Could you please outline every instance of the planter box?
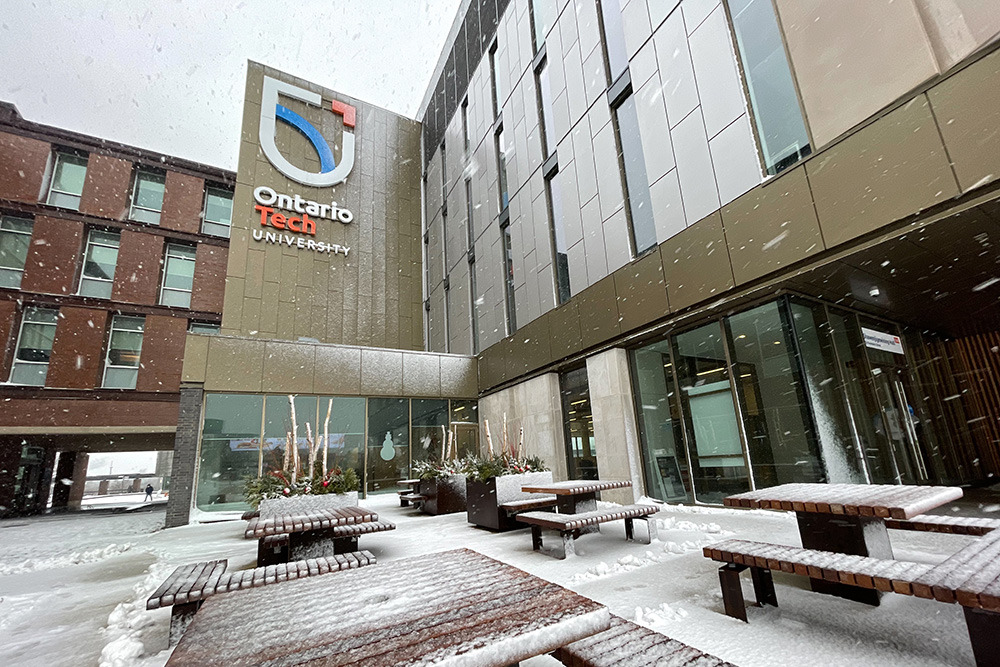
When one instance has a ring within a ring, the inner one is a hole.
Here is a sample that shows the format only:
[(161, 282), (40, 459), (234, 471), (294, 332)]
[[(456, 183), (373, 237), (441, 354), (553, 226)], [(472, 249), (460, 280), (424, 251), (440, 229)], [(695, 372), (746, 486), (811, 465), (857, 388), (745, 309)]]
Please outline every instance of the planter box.
[(262, 500), (260, 504), (260, 518), (265, 519), (280, 515), (302, 515), (314, 513), (318, 511), (348, 506), (358, 507), (358, 492), (350, 492), (345, 494), (302, 495)]
[(552, 472), (537, 472), (503, 476), (482, 481), (466, 480), (467, 508), (468, 522), (478, 526), (501, 532), (514, 529), (528, 527), (524, 524), (519, 523), (500, 509), (499, 505), (512, 501), (544, 497), (544, 494), (525, 493), (520, 490), (523, 485), (552, 483)]
[(441, 477), (429, 480), (421, 480), (418, 492), (427, 498), (420, 503), (420, 509), (425, 513), (433, 515), (445, 514), (466, 511), (467, 507), (466, 494), (466, 479), (464, 475), (455, 475), (447, 477)]

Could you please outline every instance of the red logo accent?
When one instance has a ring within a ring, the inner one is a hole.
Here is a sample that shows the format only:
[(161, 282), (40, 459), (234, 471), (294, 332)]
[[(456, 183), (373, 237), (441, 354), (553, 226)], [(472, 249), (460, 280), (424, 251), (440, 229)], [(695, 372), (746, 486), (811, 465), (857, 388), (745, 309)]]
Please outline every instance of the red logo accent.
[(343, 116), (343, 121), (345, 126), (355, 128), (356, 110), (353, 106), (334, 100), (332, 103), (332, 111)]

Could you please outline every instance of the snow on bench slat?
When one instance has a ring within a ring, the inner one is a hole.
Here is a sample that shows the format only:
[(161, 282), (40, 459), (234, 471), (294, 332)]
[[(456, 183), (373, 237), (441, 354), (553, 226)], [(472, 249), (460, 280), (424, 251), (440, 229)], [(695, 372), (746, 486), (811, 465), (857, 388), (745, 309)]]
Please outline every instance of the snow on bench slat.
[(306, 515), (287, 515), (264, 519), (256, 518), (250, 520), (244, 534), (245, 538), (258, 538), (292, 532), (302, 532), (312, 530), (331, 528), (338, 526), (378, 521), (377, 513), (359, 507), (341, 507), (336, 509), (324, 510)]
[(507, 502), (500, 505), (501, 508), (509, 511), (518, 509), (524, 507), (530, 507), (554, 505), (557, 503), (557, 497), (552, 495), (536, 498), (532, 498)]
[(1000, 528), (1000, 520), (987, 518), (973, 517), (959, 517), (940, 515), (918, 515), (909, 520), (900, 520), (890, 519), (886, 521), (887, 528), (903, 530), (910, 530), (979, 536)]
[(855, 515), (891, 517), (897, 519), (908, 519), (948, 502), (962, 497), (962, 489), (955, 487), (927, 486), (867, 485), (845, 484), (788, 484), (726, 497), (724, 504), (728, 506), (817, 512), (840, 513)]
[(659, 508), (649, 505), (633, 505), (574, 514), (562, 514), (551, 512), (529, 512), (518, 514), (516, 518), (520, 521), (562, 531), (575, 529), (608, 521), (644, 517), (657, 513)]
[(934, 589), (942, 590), (949, 585), (959, 585), (975, 574), (975, 561), (983, 552), (994, 553), (1000, 542), (1000, 532), (993, 532), (977, 540), (932, 568), (923, 576), (914, 582), (914, 594), (919, 597), (928, 598), (936, 597)]
[(668, 637), (616, 616), (611, 616), (611, 628), (601, 633), (557, 649), (552, 655), (567, 666), (601, 667), (638, 667), (648, 665), (660, 667), (732, 667), (732, 665)]
[(523, 485), (521, 491), (531, 493), (540, 493), (562, 495), (577, 495), (593, 493), (605, 490), (630, 487), (632, 482), (623, 480), (570, 480), (558, 482), (552, 482), (535, 485)]
[[(216, 596), (206, 602), (171, 657), (168, 665), (225, 665), (266, 662), (296, 664), (320, 660), (323, 664), (406, 665), (505, 665), (550, 651), (609, 627), (608, 609), (568, 590), (466, 549), (404, 559), (331, 577), (318, 577), (290, 582), (278, 588), (252, 589), (225, 596)], [(295, 618), (294, 624), (274, 623), (274, 618)]]
[(179, 586), (182, 579), (194, 572), (198, 565), (197, 563), (183, 566), (177, 568), (152, 595), (147, 602), (147, 609), (155, 609), (161, 606), (161, 599), (168, 594), (168, 592)]

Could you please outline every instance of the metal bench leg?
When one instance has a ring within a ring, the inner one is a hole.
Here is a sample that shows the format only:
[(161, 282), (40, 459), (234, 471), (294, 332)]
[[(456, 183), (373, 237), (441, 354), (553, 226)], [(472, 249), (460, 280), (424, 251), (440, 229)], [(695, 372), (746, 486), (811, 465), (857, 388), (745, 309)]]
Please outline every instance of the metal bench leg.
[(538, 551), (542, 549), (542, 545), (541, 526), (536, 525), (532, 524), (531, 527), (532, 541), (532, 545), (533, 551)]
[(401, 507), (405, 507), (409, 506), (409, 502), (408, 500), (401, 497), (400, 498), (400, 505)]
[(765, 605), (778, 606), (775, 589), (774, 588), (772, 574), (770, 570), (756, 567), (750, 567), (752, 580), (756, 598), (758, 605)]
[(634, 541), (634, 527), (632, 518), (625, 518), (625, 525), (626, 541)]
[(720, 567), (719, 575), (726, 615), (748, 622), (740, 580), (740, 572), (748, 566), (730, 563)]
[(974, 656), (977, 667), (1000, 667), (1000, 613), (992, 612), (975, 608), (963, 607)]
[(172, 606), (168, 643), (171, 647), (177, 644), (203, 602), (203, 599), (198, 601)]
[(569, 555), (575, 555), (575, 545), (574, 541), (576, 537), (573, 531), (561, 532), (561, 552), (556, 554), (556, 558), (564, 559)]

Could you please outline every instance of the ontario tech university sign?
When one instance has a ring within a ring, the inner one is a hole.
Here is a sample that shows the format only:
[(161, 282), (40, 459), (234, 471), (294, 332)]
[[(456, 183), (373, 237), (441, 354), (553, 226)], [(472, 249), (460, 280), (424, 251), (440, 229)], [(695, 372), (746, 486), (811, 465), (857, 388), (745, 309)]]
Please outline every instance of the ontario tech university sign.
[[(334, 100), (329, 111), (342, 118), (343, 129), (340, 162), (336, 162), (330, 142), (315, 126), (299, 114), (281, 104), (279, 94), (322, 109), (322, 97), (316, 93), (265, 75), (263, 79), (259, 125), (259, 145), (264, 155), (276, 170), (292, 181), (315, 188), (331, 188), (345, 181), (353, 169), (355, 158), (355, 138), (356, 108)], [(255, 228), (252, 235), (255, 241), (280, 244), (319, 252), (348, 255), (350, 247), (314, 240), (317, 221), (334, 221), (344, 224), (352, 223), (354, 216), (350, 210), (338, 207), (338, 202), (322, 203), (293, 194), (281, 193), (265, 184), (254, 188), (255, 210), (259, 216), (260, 226)], [(319, 158), (320, 168), (316, 173), (295, 166), (281, 153), (276, 142), (277, 120), (290, 125), (307, 139)]]

